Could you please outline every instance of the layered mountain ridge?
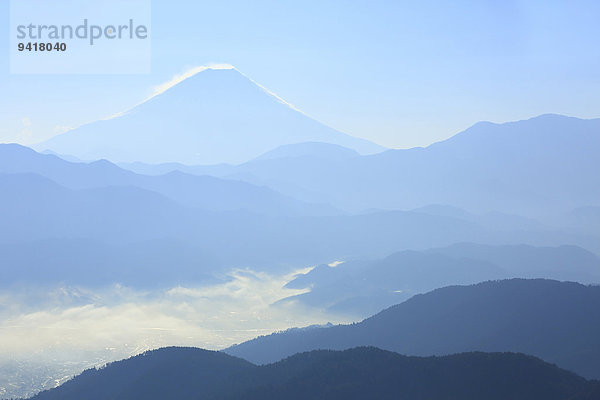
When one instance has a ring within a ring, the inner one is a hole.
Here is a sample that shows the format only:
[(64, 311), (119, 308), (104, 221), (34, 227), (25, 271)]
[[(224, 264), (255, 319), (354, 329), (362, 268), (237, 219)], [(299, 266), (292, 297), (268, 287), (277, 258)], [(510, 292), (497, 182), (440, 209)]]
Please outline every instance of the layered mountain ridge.
[(576, 283), (537, 279), (533, 280), (514, 279), (486, 282), (469, 286), (450, 286), (415, 296), (404, 302), (389, 308), (357, 324), (302, 330), (293, 330), (261, 337), (227, 349), (227, 353), (259, 364), (275, 362), (296, 353), (318, 349), (342, 350), (358, 346), (373, 346), (402, 354), (424, 356), (449, 354), (471, 351), (509, 351), (530, 354), (590, 378), (600, 379), (600, 286), (586, 286)]
[(299, 354), (275, 364), (258, 367), (243, 360), (220, 353), (191, 348), (162, 348), (97, 369), (88, 370), (57, 388), (33, 396), (34, 400), (72, 400), (84, 398), (90, 400), (124, 400), (143, 399), (148, 400), (174, 398), (181, 400), (204, 399), (212, 400), (239, 399), (362, 399), (366, 398), (420, 400), (435, 398), (440, 400), (473, 399), (503, 400), (508, 398), (516, 400), (536, 399), (565, 400), (574, 395), (584, 394), (595, 388), (594, 384), (576, 375), (526, 355), (509, 353), (471, 353), (429, 358), (408, 357), (374, 348), (358, 348), (341, 352), (321, 351)]

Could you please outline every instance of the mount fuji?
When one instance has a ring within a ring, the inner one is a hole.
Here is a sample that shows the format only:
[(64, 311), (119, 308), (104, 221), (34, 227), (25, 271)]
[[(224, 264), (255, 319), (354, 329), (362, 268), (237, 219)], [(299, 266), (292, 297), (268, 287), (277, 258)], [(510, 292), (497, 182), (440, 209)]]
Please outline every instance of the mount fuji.
[(279, 97), (248, 78), (233, 67), (211, 68), (207, 67), (132, 108), (112, 118), (90, 123), (57, 136), (37, 145), (36, 149), (71, 155), (87, 160), (106, 159), (116, 162), (130, 162), (139, 161), (149, 163), (177, 162), (187, 164), (242, 163), (280, 146), (306, 142), (321, 142), (344, 146), (365, 155), (379, 152), (385, 149), (374, 143), (339, 132), (309, 117)]

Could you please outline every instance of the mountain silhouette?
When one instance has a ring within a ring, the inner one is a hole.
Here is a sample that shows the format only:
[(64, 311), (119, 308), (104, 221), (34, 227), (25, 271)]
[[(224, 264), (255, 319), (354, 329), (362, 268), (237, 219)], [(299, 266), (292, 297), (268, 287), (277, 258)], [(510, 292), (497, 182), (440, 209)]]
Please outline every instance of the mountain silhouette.
[(428, 252), (459, 258), (483, 260), (496, 265), (512, 277), (529, 278), (547, 278), (557, 280), (575, 281), (582, 283), (600, 283), (600, 259), (594, 254), (580, 247), (564, 245), (552, 247), (529, 246), (524, 244), (495, 246), (471, 243), (457, 243), (447, 247), (431, 249)]
[(374, 348), (357, 348), (341, 352), (317, 351), (295, 355), (275, 364), (257, 367), (243, 360), (220, 353), (191, 348), (163, 348), (110, 364), (103, 368), (88, 370), (57, 388), (35, 395), (34, 400), (72, 399), (103, 400), (163, 399), (170, 398), (182, 400), (191, 399), (362, 399), (366, 398), (411, 400), (430, 399), (448, 400), (455, 399), (524, 399), (565, 400), (580, 393), (586, 394), (593, 389), (593, 383), (569, 372), (530, 356), (511, 353), (469, 353), (440, 357), (408, 357)]
[[(306, 215), (311, 209), (289, 207), (276, 196), (279, 207), (265, 214), (258, 199), (254, 210), (218, 210), (195, 207), (191, 203), (197, 198), (209, 208), (218, 208), (222, 193), (209, 192), (202, 198), (203, 191), (208, 189), (202, 180), (173, 179), (172, 175), (157, 177), (147, 177), (122, 170), (110, 163), (69, 163), (46, 154), (39, 165), (38, 153), (30, 151), (35, 157), (24, 164), (4, 162), (5, 158), (0, 158), (0, 171), (36, 171), (47, 176), (31, 172), (0, 173), (0, 215), (3, 225), (0, 236), (0, 264), (7, 267), (0, 270), (0, 286), (10, 285), (16, 282), (39, 282), (44, 277), (50, 282), (97, 285), (117, 282), (145, 286), (164, 285), (203, 281), (216, 272), (239, 267), (281, 272), (316, 264), (329, 260), (375, 259), (401, 249), (423, 249), (479, 240), (489, 243), (535, 243), (578, 242), (580, 236), (540, 231), (493, 231), (472, 222), (450, 217), (403, 211), (375, 212), (357, 215)], [(363, 304), (346, 304), (344, 309), (370, 313), (401, 300), (401, 293)], [(223, 208), (251, 207), (252, 201), (241, 198), (223, 199)], [(585, 277), (584, 256), (566, 277)], [(484, 279), (496, 277), (473, 269), (475, 276)], [(171, 190), (169, 185), (185, 187), (183, 194)], [(244, 193), (244, 187), (232, 182), (238, 193)], [(331, 294), (339, 294), (344, 286), (338, 286)], [(199, 197), (183, 196), (196, 191)], [(385, 284), (394, 284), (396, 280), (390, 279)], [(45, 176), (60, 180), (59, 184)]]
[[(312, 203), (326, 203), (343, 210), (354, 212), (369, 209), (413, 209), (434, 204), (444, 204), (479, 213), (493, 211), (534, 217), (560, 213), (586, 206), (596, 206), (600, 195), (600, 177), (592, 171), (600, 169), (596, 154), (600, 153), (600, 119), (584, 119), (548, 114), (526, 120), (498, 124), (487, 122), (480, 122), (450, 138), (423, 148), (392, 150), (361, 157), (312, 157), (286, 156), (279, 150), (280, 157), (257, 157), (279, 146), (275, 145), (256, 154), (256, 158), (237, 166), (226, 165), (208, 166), (184, 166), (176, 164), (160, 165), (162, 172), (180, 170), (193, 174), (208, 174), (223, 178), (230, 178), (268, 187), (299, 200)], [(492, 219), (500, 226), (503, 222), (502, 215)], [(145, 166), (145, 170), (157, 169)]]
[[(481, 235), (482, 230), (474, 225), (460, 221), (405, 212), (379, 213), (355, 216), (291, 217), (272, 216), (246, 211), (211, 211), (183, 205), (159, 193), (129, 185), (76, 189), (67, 188), (45, 177), (32, 173), (0, 174), (0, 218), (4, 227), (0, 232), (0, 264), (6, 267), (0, 270), (0, 286), (16, 282), (38, 281), (45, 276), (49, 282), (62, 281), (93, 284), (116, 282), (136, 284), (159, 282), (164, 284), (194, 281), (223, 268), (248, 267), (270, 270), (290, 269), (290, 265), (302, 267), (318, 260), (372, 253), (386, 253), (400, 244), (411, 246), (426, 241), (441, 244), (460, 238), (464, 240)], [(440, 226), (448, 227), (441, 235), (436, 233)]]
[(90, 400), (145, 399), (184, 399), (209, 398), (218, 395), (221, 388), (226, 386), (242, 372), (251, 371), (256, 368), (253, 364), (241, 359), (216, 352), (194, 348), (163, 348), (141, 354), (123, 361), (111, 363), (104, 368), (87, 370), (78, 376), (55, 389), (43, 392), (32, 398), (37, 400), (52, 399), (86, 399)]
[(488, 280), (515, 278), (543, 278), (591, 283), (600, 282), (600, 259), (592, 253), (576, 246), (540, 247), (521, 245), (500, 245), (494, 246), (469, 243), (460, 243), (448, 247), (431, 249), (423, 251), (401, 251), (379, 260), (355, 260), (346, 262), (334, 267), (319, 265), (307, 273), (295, 277), (286, 287), (298, 289), (310, 289), (309, 292), (284, 299), (279, 302), (301, 302), (308, 305), (351, 316), (363, 318), (418, 294), (449, 285), (466, 285)]
[[(110, 283), (110, 279), (135, 284), (184, 282), (186, 278), (196, 281), (224, 268), (246, 267), (278, 271), (318, 264), (326, 260), (375, 259), (402, 249), (422, 249), (445, 246), (458, 242), (557, 244), (570, 243), (590, 248), (594, 239), (532, 225), (526, 231), (519, 220), (514, 229), (497, 230), (483, 225), (476, 219), (413, 211), (377, 211), (348, 215), (325, 205), (305, 203), (282, 195), (270, 189), (239, 181), (174, 172), (158, 176), (150, 176), (133, 173), (104, 160), (88, 163), (66, 161), (53, 155), (40, 154), (26, 147), (13, 144), (0, 146), (0, 215), (4, 229), (0, 231), (0, 262), (10, 267), (2, 270), (3, 285), (46, 277), (53, 281)], [(387, 303), (371, 303), (369, 313), (381, 309)], [(86, 259), (83, 249), (91, 256)]]
[(131, 186), (161, 194), (183, 205), (214, 211), (246, 210), (276, 215), (330, 215), (340, 213), (332, 207), (322, 204), (308, 204), (280, 194), (272, 189), (257, 186), (236, 180), (221, 179), (205, 175), (200, 176), (174, 171), (158, 176), (148, 176), (134, 173), (123, 169), (105, 160), (86, 163), (68, 162), (54, 155), (40, 154), (26, 147), (15, 144), (0, 144), (0, 173), (32, 173), (46, 177), (70, 189), (89, 189), (110, 186), (120, 187)]
[(448, 244), (457, 239), (468, 240), (485, 234), (480, 227), (463, 221), (406, 212), (390, 212), (351, 216), (273, 216), (241, 210), (235, 211), (212, 211), (186, 206), (158, 193), (133, 186), (110, 186), (77, 190), (64, 187), (47, 178), (31, 173), (0, 174), (0, 218), (3, 228), (0, 232), (0, 262), (5, 268), (0, 269), (0, 286), (16, 281), (35, 281), (46, 275), (52, 282), (64, 280), (74, 283), (81, 277), (87, 283), (105, 283), (112, 277), (116, 283), (125, 276), (130, 284), (156, 281), (166, 284), (174, 281), (181, 284), (190, 278), (239, 267), (281, 272), (303, 267), (319, 260), (355, 257), (365, 254), (387, 254), (399, 246), (420, 247), (425, 243)]
[(133, 162), (138, 161), (150, 163), (177, 162), (187, 164), (240, 163), (251, 159), (282, 145), (310, 141), (332, 143), (351, 148), (364, 154), (378, 152), (384, 148), (366, 140), (355, 138), (332, 129), (308, 117), (252, 81), (235, 69), (213, 69), (209, 68), (190, 77), (116, 117), (91, 123), (57, 136), (36, 146), (40, 150), (51, 150), (59, 154), (71, 155), (88, 160), (105, 158), (117, 162)]
[(388, 256), (380, 260), (368, 261), (349, 261), (334, 267), (320, 265), (304, 275), (298, 276), (285, 287), (311, 290), (309, 292), (279, 300), (281, 303), (298, 302), (355, 318), (363, 318), (407, 299), (416, 294), (426, 292), (437, 288), (455, 284), (472, 284), (491, 279), (507, 278), (505, 272), (498, 266), (482, 260), (450, 257), (440, 254), (406, 250)]
[(315, 202), (324, 202), (345, 210), (384, 209), (412, 209), (433, 204), (451, 205), (473, 212), (499, 211), (528, 216), (534, 216), (562, 212), (583, 206), (596, 206), (600, 197), (600, 175), (594, 172), (600, 169), (600, 119), (587, 120), (557, 115), (543, 115), (531, 119), (500, 124), (482, 122), (444, 141), (422, 148), (391, 150), (372, 155), (342, 159), (314, 159), (307, 163), (297, 157), (254, 160), (231, 169), (213, 170), (220, 176), (232, 176), (257, 184), (262, 184), (301, 200)]
[(227, 353), (257, 363), (270, 363), (299, 352), (321, 349), (341, 350), (358, 346), (372, 346), (409, 355), (441, 355), (469, 351), (509, 351), (530, 354), (589, 378), (600, 378), (600, 287), (547, 280), (515, 280), (492, 281), (470, 286), (451, 286), (413, 297), (402, 303), (389, 308), (357, 324), (302, 330), (292, 330), (258, 338), (227, 349)]

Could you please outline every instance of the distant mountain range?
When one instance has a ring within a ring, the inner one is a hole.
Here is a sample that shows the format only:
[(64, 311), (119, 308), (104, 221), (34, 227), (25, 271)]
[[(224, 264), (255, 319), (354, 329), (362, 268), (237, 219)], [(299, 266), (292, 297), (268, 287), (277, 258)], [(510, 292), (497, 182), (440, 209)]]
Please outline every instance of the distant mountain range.
[(98, 370), (88, 370), (57, 388), (35, 395), (32, 400), (73, 400), (194, 399), (243, 399), (247, 400), (260, 399), (348, 399), (465, 400), (529, 400), (533, 399), (566, 400), (578, 395), (587, 396), (596, 389), (596, 384), (530, 356), (511, 353), (470, 353), (441, 357), (408, 357), (374, 348), (358, 348), (341, 352), (317, 351), (299, 354), (274, 364), (258, 367), (243, 360), (220, 353), (191, 348), (164, 348), (145, 353), (123, 361), (112, 363)]
[[(280, 272), (302, 267), (322, 260), (388, 253), (400, 247), (418, 247), (430, 243), (446, 245), (456, 240), (466, 241), (487, 234), (482, 227), (459, 220), (402, 212), (377, 213), (354, 216), (347, 215), (315, 217), (273, 216), (245, 211), (218, 212), (186, 207), (157, 193), (132, 186), (114, 186), (92, 189), (74, 190), (63, 187), (46, 178), (33, 174), (0, 174), (0, 216), (3, 228), (0, 232), (0, 242), (5, 251), (0, 254), (1, 286), (16, 281), (35, 281), (44, 276), (52, 281), (78, 283), (80, 277), (86, 282), (111, 283), (106, 280), (136, 285), (153, 280), (165, 285), (186, 282), (199, 275), (241, 267)], [(436, 233), (441, 226), (446, 226), (444, 232)]]
[(371, 142), (344, 134), (315, 121), (234, 69), (213, 69), (209, 68), (186, 79), (165, 91), (114, 117), (85, 125), (55, 137), (35, 147), (40, 150), (51, 150), (60, 154), (72, 155), (85, 160), (107, 159), (118, 162), (145, 162), (149, 163), (178, 162), (186, 164), (239, 163), (249, 160), (282, 145), (312, 141), (336, 144), (351, 148), (363, 154), (379, 152), (385, 149)]
[[(175, 169), (236, 179), (267, 186), (300, 200), (330, 204), (338, 208), (354, 211), (368, 209), (411, 209), (434, 204), (450, 205), (474, 212), (500, 211), (528, 216), (545, 216), (584, 206), (600, 206), (600, 175), (595, 172), (600, 169), (600, 119), (585, 120), (557, 115), (543, 115), (528, 120), (498, 124), (481, 122), (447, 140), (426, 147), (403, 150), (389, 150), (375, 155), (356, 157), (340, 157), (338, 149), (330, 149), (330, 157), (325, 156), (323, 148), (315, 148), (309, 152), (307, 145), (299, 145), (303, 151), (292, 152), (288, 147), (288, 156), (258, 158), (237, 166), (186, 167), (174, 164), (158, 166), (154, 169), (164, 172)], [(143, 171), (152, 172), (153, 168), (145, 165)]]
[[(298, 268), (325, 261), (378, 258), (402, 249), (423, 249), (450, 245), (455, 242), (522, 243), (553, 245), (568, 243), (594, 249), (595, 237), (558, 231), (522, 219), (503, 216), (490, 220), (454, 212), (449, 214), (435, 210), (368, 212), (360, 214), (345, 214), (330, 206), (301, 202), (266, 188), (242, 182), (212, 177), (191, 175), (180, 172), (157, 176), (140, 175), (123, 169), (107, 161), (87, 163), (68, 162), (53, 155), (41, 154), (19, 145), (0, 145), (0, 217), (4, 223), (0, 235), (0, 264), (11, 267), (0, 269), (2, 286), (24, 280), (42, 280), (103, 284), (117, 281), (132, 284), (159, 282), (165, 284), (204, 280), (214, 272), (241, 266), (265, 270)], [(495, 225), (496, 219), (504, 222), (500, 230)]]
[(499, 211), (528, 216), (543, 216), (586, 206), (600, 206), (600, 175), (594, 172), (600, 169), (600, 119), (584, 119), (548, 114), (526, 120), (499, 124), (480, 122), (446, 140), (422, 148), (387, 150), (370, 142), (340, 133), (313, 120), (232, 68), (202, 71), (115, 117), (85, 125), (38, 144), (34, 148), (85, 160), (109, 159), (135, 171), (154, 175), (178, 170), (189, 174), (208, 175), (239, 180), (273, 189), (280, 193), (308, 203), (323, 203), (351, 212), (373, 209), (397, 210), (418, 208), (431, 204), (445, 204), (476, 212)]
[(285, 286), (297, 289), (310, 289), (310, 292), (283, 299), (279, 302), (298, 302), (337, 313), (363, 318), (415, 295), (445, 286), (473, 284), (481, 281), (512, 278), (543, 278), (590, 283), (600, 283), (600, 259), (592, 253), (576, 246), (540, 247), (521, 245), (506, 245), (494, 246), (469, 243), (460, 243), (448, 247), (417, 251), (404, 251), (395, 253), (381, 260), (353, 260), (333, 267), (325, 264), (316, 267), (306, 274), (299, 275)]
[(234, 180), (222, 179), (206, 175), (198, 176), (175, 171), (159, 176), (149, 176), (137, 174), (119, 167), (105, 160), (87, 163), (69, 162), (54, 155), (37, 153), (29, 148), (14, 144), (0, 144), (0, 174), (35, 174), (43, 176), (61, 185), (73, 190), (94, 189), (99, 192), (106, 187), (133, 187), (154, 192), (187, 206), (216, 211), (246, 210), (275, 215), (329, 215), (339, 213), (333, 207), (325, 205), (308, 204), (280, 194), (274, 190)]
[(227, 349), (227, 353), (260, 364), (275, 362), (296, 353), (318, 349), (342, 350), (358, 346), (373, 346), (403, 354), (424, 356), (449, 354), (472, 351), (500, 352), (509, 351), (530, 354), (589, 378), (600, 379), (600, 286), (585, 286), (580, 284), (547, 280), (525, 280), (515, 279), (482, 283), (471, 286), (451, 286), (413, 297), (405, 302), (387, 309), (357, 324), (321, 328), (297, 329), (258, 338)]

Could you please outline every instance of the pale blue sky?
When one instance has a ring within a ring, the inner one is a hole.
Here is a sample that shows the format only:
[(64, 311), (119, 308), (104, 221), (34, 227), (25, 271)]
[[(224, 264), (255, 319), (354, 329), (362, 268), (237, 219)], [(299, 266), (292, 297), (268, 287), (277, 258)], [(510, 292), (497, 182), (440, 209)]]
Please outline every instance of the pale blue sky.
[[(145, 98), (155, 86), (194, 66), (212, 63), (229, 63), (316, 119), (344, 132), (388, 146), (401, 148), (427, 144), (448, 137), (480, 120), (503, 121), (522, 119), (545, 113), (558, 113), (587, 118), (600, 116), (600, 4), (596, 1), (453, 1), (208, 1), (152, 0), (152, 74), (146, 75), (9, 75), (8, 33), (0, 39), (0, 127), (0, 141), (36, 142), (48, 138), (61, 129), (105, 117), (127, 108)], [(9, 9), (7, 0), (0, 3), (1, 31), (8, 32)]]

